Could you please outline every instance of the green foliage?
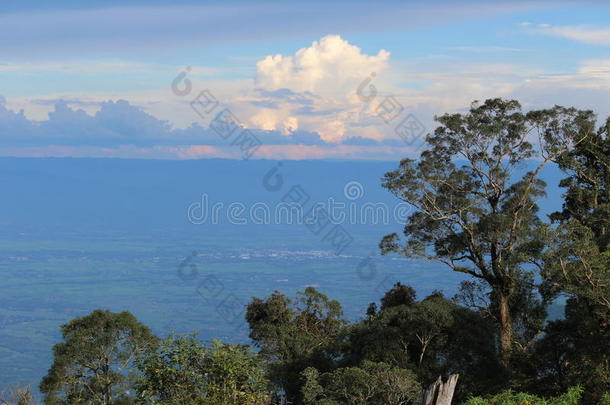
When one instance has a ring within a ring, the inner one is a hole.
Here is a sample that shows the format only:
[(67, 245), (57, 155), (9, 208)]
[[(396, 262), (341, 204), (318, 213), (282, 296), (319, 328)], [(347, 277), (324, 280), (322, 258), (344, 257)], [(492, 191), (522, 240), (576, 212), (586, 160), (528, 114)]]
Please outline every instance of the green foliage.
[(598, 323), (586, 302), (577, 298), (572, 298), (567, 301), (565, 309), (565, 319), (556, 320), (549, 323), (545, 329), (545, 335), (535, 344), (534, 349), (532, 366), (536, 372), (532, 387), (544, 394), (549, 395), (566, 390), (570, 386), (578, 384), (585, 388), (585, 400), (589, 403), (599, 400), (605, 391), (610, 390), (610, 355), (608, 351), (608, 336), (600, 332)]
[[(527, 266), (532, 263), (540, 265), (548, 227), (539, 219), (536, 200), (544, 195), (545, 183), (537, 177), (544, 166), (591, 132), (595, 119), (593, 113), (560, 107), (523, 114), (519, 102), (512, 100), (490, 99), (481, 104), (474, 104), (467, 114), (447, 114), (436, 118), (440, 125), (427, 139), (430, 148), (422, 153), (419, 160), (403, 159), (398, 169), (385, 175), (383, 186), (416, 209), (408, 220), (403, 232), (403, 242), (396, 233), (384, 237), (380, 245), (382, 253), (396, 252), (409, 256), (442, 262), (455, 271), (465, 273), (484, 283), (490, 288), (496, 322), (500, 333), (500, 346), (504, 365), (508, 366), (509, 357), (515, 344), (513, 315), (515, 311), (512, 298), (518, 288), (526, 285), (524, 278), (532, 278)], [(540, 163), (534, 170), (516, 179), (512, 176), (524, 162), (538, 158)], [(529, 134), (537, 132), (540, 152), (529, 142)]]
[(365, 320), (351, 326), (347, 338), (344, 361), (348, 365), (357, 365), (365, 361), (383, 362), (398, 367), (413, 370), (423, 384), (429, 384), (439, 376), (454, 373), (462, 374), (458, 395), (473, 393), (482, 393), (485, 388), (493, 388), (495, 383), (490, 379), (497, 377), (499, 365), (495, 352), (494, 327), (479, 313), (460, 306), (453, 302), (444, 298), (441, 293), (435, 293), (421, 301), (415, 301), (408, 305), (397, 305), (386, 308)]
[[(422, 368), (428, 366), (427, 360), (434, 362), (436, 355), (436, 350), (447, 342), (447, 335), (454, 322), (453, 311), (456, 306), (444, 298), (435, 296), (419, 302), (413, 302), (409, 304), (387, 306), (369, 320), (353, 325), (348, 336), (351, 364), (357, 364), (364, 360), (368, 360), (384, 362), (402, 367)], [(393, 294), (395, 287), (385, 295)]]
[(559, 226), (546, 258), (545, 277), (551, 288), (569, 293), (574, 296), (579, 296), (590, 304), (590, 309), (599, 321), (601, 326), (610, 331), (610, 249), (607, 245), (600, 249), (600, 239), (605, 243), (606, 235), (595, 234), (596, 230), (575, 219), (568, 219)]
[(463, 405), (580, 405), (583, 391), (582, 387), (572, 387), (564, 394), (555, 398), (544, 399), (528, 393), (514, 392), (509, 390), (488, 398), (475, 397), (468, 400)]
[(300, 394), (300, 374), (306, 367), (314, 367), (322, 371), (331, 370), (338, 347), (339, 337), (343, 333), (346, 322), (342, 317), (342, 310), (338, 301), (332, 301), (312, 287), (308, 287), (304, 292), (297, 293), (297, 299), (291, 300), (277, 291), (265, 300), (253, 298), (247, 309), (246, 318), (250, 326), (250, 337), (260, 349), (260, 353), (269, 363), (271, 380), (284, 390), (289, 400), (298, 401)]
[(398, 282), (393, 286), (393, 288), (386, 292), (381, 299), (381, 310), (400, 305), (410, 305), (414, 303), (416, 299), (416, 293), (414, 289), (410, 286), (401, 284), (402, 283)]
[(570, 175), (560, 182), (560, 186), (566, 188), (563, 207), (562, 211), (553, 214), (552, 218), (557, 221), (564, 222), (570, 219), (574, 219), (594, 232), (596, 241), (602, 251), (610, 242), (610, 153), (610, 117), (602, 127), (571, 149), (562, 154), (558, 160), (559, 167)]
[(411, 371), (394, 367), (384, 363), (377, 363), (366, 361), (359, 367), (352, 367), (340, 368), (335, 371), (321, 374), (314, 368), (307, 368), (302, 374), (304, 380), (303, 389), (303, 405), (335, 405), (344, 404), (355, 405), (359, 404), (382, 405), (403, 405), (417, 403), (421, 396), (421, 387), (415, 374)]
[(153, 336), (149, 328), (138, 322), (136, 318), (128, 312), (114, 313), (103, 310), (95, 310), (89, 315), (74, 319), (61, 327), (64, 342), (56, 344), (53, 349), (54, 353), (54, 361), (47, 375), (43, 379), (40, 385), (41, 392), (45, 394), (44, 400), (46, 404), (119, 404), (132, 402), (130, 391), (134, 368), (134, 360), (138, 355), (154, 350), (157, 344), (157, 338)]
[(204, 346), (192, 336), (170, 336), (162, 342), (158, 350), (138, 361), (142, 376), (136, 386), (139, 400), (144, 403), (153, 404), (184, 405), (192, 404), (209, 405), (260, 405), (267, 404), (269, 400), (268, 384), (260, 361), (247, 346), (223, 344), (215, 340), (211, 346)]
[(563, 210), (550, 216), (559, 224), (547, 252), (543, 274), (548, 294), (565, 294), (569, 296), (565, 311), (565, 319), (551, 322), (546, 329), (546, 335), (535, 348), (543, 380), (548, 381), (550, 389), (560, 390), (572, 385), (579, 384), (586, 388), (586, 400), (590, 402), (599, 400), (605, 392), (610, 389), (610, 282), (610, 118), (599, 130), (579, 143), (572, 149), (562, 154), (558, 160), (559, 166), (569, 175), (559, 184), (566, 189)]

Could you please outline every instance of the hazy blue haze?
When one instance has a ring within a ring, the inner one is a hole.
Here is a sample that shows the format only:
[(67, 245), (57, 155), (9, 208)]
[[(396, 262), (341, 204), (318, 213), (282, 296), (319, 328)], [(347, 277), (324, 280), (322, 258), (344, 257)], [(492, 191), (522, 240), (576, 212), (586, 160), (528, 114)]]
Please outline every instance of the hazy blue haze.
[[(51, 346), (59, 340), (59, 325), (74, 317), (84, 315), (96, 308), (131, 311), (162, 336), (170, 331), (187, 332), (200, 329), (202, 339), (219, 338), (246, 342), (248, 337), (240, 315), (250, 296), (264, 296), (277, 289), (290, 295), (310, 284), (341, 301), (350, 320), (361, 318), (369, 302), (376, 300), (396, 280), (412, 284), (422, 296), (437, 288), (452, 296), (462, 277), (438, 265), (391, 257), (375, 257), (379, 240), (384, 234), (401, 229), (391, 216), (388, 224), (343, 224), (354, 241), (338, 257), (321, 234), (315, 236), (303, 224), (245, 225), (230, 224), (226, 218), (217, 225), (190, 223), (186, 209), (206, 194), (210, 204), (239, 202), (249, 207), (258, 202), (273, 208), (293, 185), (300, 185), (313, 201), (333, 201), (359, 207), (372, 202), (394, 207), (397, 201), (379, 185), (381, 176), (397, 164), (388, 162), (334, 161), (272, 161), (201, 160), (193, 161), (167, 161), (92, 159), (26, 159), (0, 158), (0, 270), (3, 279), (0, 297), (0, 387), (16, 381), (36, 385), (51, 363)], [(561, 174), (555, 168), (542, 173), (549, 183), (549, 198), (542, 202), (543, 213), (560, 208), (560, 192), (556, 186)], [(263, 177), (275, 166), (284, 180), (283, 189), (272, 193), (263, 186)], [(362, 194), (351, 200), (343, 194), (346, 183), (359, 182)], [(195, 251), (197, 256), (184, 262)]]

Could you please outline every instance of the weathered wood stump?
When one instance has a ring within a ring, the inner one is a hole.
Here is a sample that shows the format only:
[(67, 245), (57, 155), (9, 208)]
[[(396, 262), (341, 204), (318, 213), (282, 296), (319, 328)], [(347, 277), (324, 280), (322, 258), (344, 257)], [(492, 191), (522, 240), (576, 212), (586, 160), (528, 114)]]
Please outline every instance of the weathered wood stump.
[(440, 377), (423, 392), (422, 401), (422, 405), (451, 405), (452, 400), (459, 375), (460, 374), (454, 374), (448, 377), (447, 382), (443, 382), (442, 378)]

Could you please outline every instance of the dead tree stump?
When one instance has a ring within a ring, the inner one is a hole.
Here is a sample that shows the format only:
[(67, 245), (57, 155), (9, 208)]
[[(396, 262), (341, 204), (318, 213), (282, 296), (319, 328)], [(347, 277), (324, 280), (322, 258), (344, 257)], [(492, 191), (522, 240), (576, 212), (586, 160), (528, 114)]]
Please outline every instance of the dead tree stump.
[(460, 374), (454, 374), (448, 377), (447, 382), (443, 382), (442, 378), (440, 377), (423, 392), (422, 401), (422, 405), (451, 405), (452, 400), (459, 375)]

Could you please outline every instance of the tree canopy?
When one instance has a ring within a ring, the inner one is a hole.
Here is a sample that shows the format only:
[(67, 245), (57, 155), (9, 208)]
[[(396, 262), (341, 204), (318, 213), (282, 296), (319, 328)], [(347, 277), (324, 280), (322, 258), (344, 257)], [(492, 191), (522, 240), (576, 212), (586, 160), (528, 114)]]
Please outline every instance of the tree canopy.
[(60, 327), (64, 341), (53, 346), (54, 361), (47, 375), (43, 379), (40, 385), (41, 392), (45, 394), (45, 404), (78, 404), (83, 403), (100, 405), (132, 403), (132, 386), (134, 375), (134, 364), (137, 356), (155, 349), (158, 340), (145, 325), (141, 324), (133, 315), (127, 312), (114, 313), (103, 310), (96, 310), (89, 315), (75, 319)]
[[(446, 114), (436, 118), (440, 125), (426, 140), (429, 146), (421, 155), (419, 160), (403, 159), (396, 170), (386, 174), (382, 185), (415, 209), (404, 227), (402, 241), (396, 233), (385, 236), (380, 244), (382, 253), (396, 252), (409, 256), (442, 262), (453, 270), (467, 274), (484, 283), (491, 291), (495, 318), (500, 332), (499, 340), (504, 366), (509, 367), (509, 358), (515, 345), (513, 296), (519, 287), (531, 278), (530, 265), (541, 266), (548, 227), (538, 216), (537, 200), (545, 195), (545, 183), (538, 177), (545, 164), (556, 160), (573, 146), (586, 140), (592, 134), (596, 119), (592, 112), (557, 106), (551, 109), (522, 113), (520, 104), (514, 100), (491, 99), (481, 103), (474, 103), (468, 113)], [(532, 161), (535, 165), (523, 174), (523, 167)]]

